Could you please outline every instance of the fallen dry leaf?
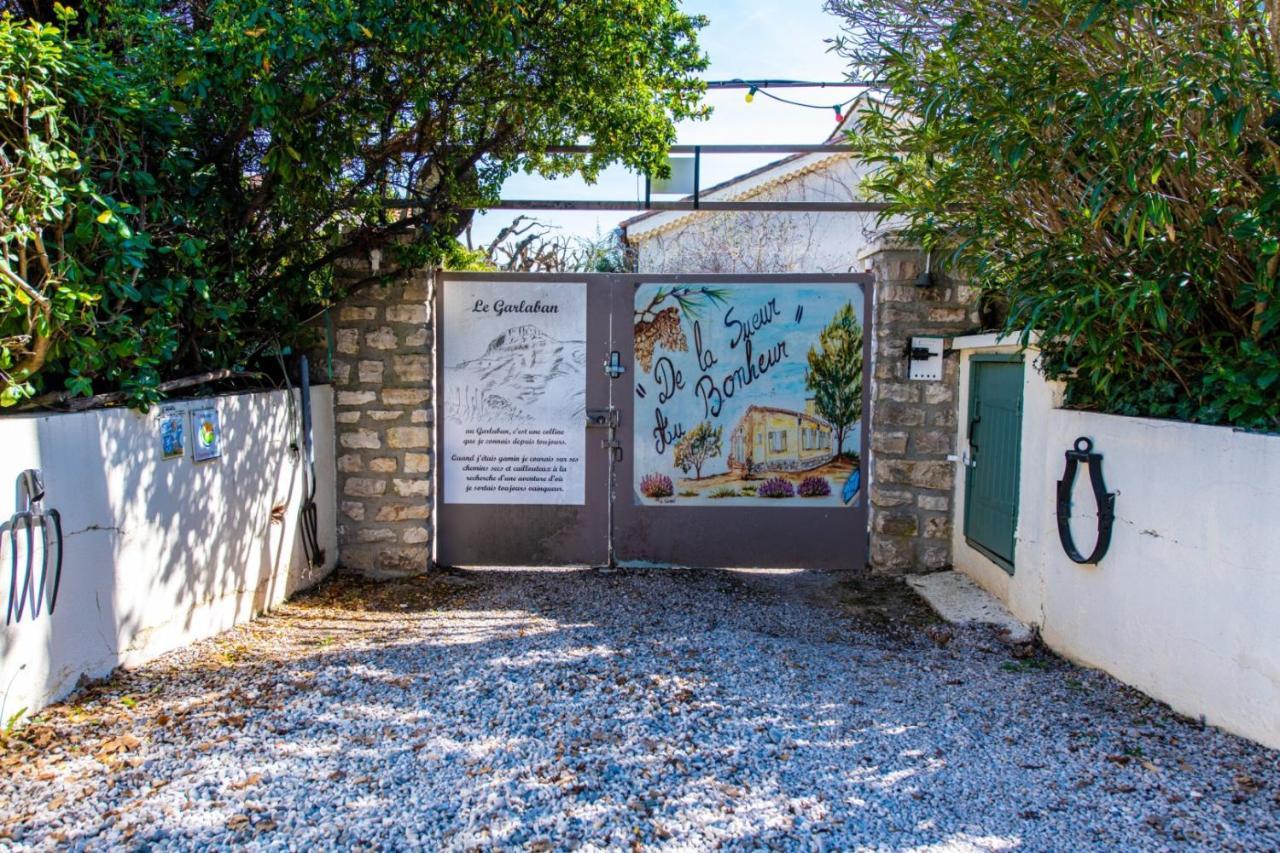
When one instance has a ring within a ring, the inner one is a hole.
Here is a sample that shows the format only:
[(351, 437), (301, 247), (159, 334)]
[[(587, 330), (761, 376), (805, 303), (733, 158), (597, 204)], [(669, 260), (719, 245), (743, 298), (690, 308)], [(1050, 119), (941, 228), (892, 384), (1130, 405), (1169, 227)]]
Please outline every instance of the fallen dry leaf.
[(242, 781), (231, 784), (232, 789), (241, 790), (261, 783), (263, 779), (262, 775), (258, 773), (253, 773), (248, 776)]

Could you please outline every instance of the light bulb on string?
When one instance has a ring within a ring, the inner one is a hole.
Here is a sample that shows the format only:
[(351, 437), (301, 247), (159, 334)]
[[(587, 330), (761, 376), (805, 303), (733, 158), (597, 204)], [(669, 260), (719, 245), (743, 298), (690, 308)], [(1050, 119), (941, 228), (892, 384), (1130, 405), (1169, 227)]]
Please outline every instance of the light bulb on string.
[(836, 122), (839, 123), (844, 120), (844, 114), (843, 116), (841, 105), (834, 105), (832, 108), (834, 112)]
[(757, 91), (757, 87), (751, 86), (749, 90), (745, 96), (745, 101), (749, 104), (753, 102), (755, 94)]

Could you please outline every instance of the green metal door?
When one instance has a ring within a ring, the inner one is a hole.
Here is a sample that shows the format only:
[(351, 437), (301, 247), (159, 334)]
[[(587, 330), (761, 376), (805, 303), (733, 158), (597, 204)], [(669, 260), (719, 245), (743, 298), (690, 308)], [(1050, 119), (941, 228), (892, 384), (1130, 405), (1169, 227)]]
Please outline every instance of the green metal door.
[(971, 360), (969, 407), (969, 439), (964, 528), (967, 542), (989, 556), (1009, 572), (1013, 572), (1014, 543), (1017, 515), (1023, 379), (1022, 357), (1015, 355), (976, 355)]

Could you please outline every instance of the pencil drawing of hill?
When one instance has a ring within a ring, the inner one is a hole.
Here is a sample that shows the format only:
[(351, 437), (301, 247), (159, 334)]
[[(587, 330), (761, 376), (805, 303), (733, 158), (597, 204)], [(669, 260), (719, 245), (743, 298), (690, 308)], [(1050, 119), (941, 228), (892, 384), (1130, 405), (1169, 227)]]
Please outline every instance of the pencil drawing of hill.
[(585, 341), (558, 340), (532, 324), (509, 328), (493, 339), (482, 355), (447, 367), (449, 380), (446, 384), (445, 418), (456, 423), (524, 423), (539, 419), (580, 418), (585, 415)]

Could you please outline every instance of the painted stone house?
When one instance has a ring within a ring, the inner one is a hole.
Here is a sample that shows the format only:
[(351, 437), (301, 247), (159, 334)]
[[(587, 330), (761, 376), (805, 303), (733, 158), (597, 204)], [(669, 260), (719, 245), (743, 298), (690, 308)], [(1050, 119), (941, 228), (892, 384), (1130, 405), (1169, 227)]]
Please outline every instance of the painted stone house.
[(729, 469), (736, 474), (754, 474), (768, 472), (803, 471), (823, 465), (834, 457), (832, 426), (816, 414), (812, 398), (806, 401), (806, 412), (756, 405), (750, 406), (737, 423), (730, 435)]

